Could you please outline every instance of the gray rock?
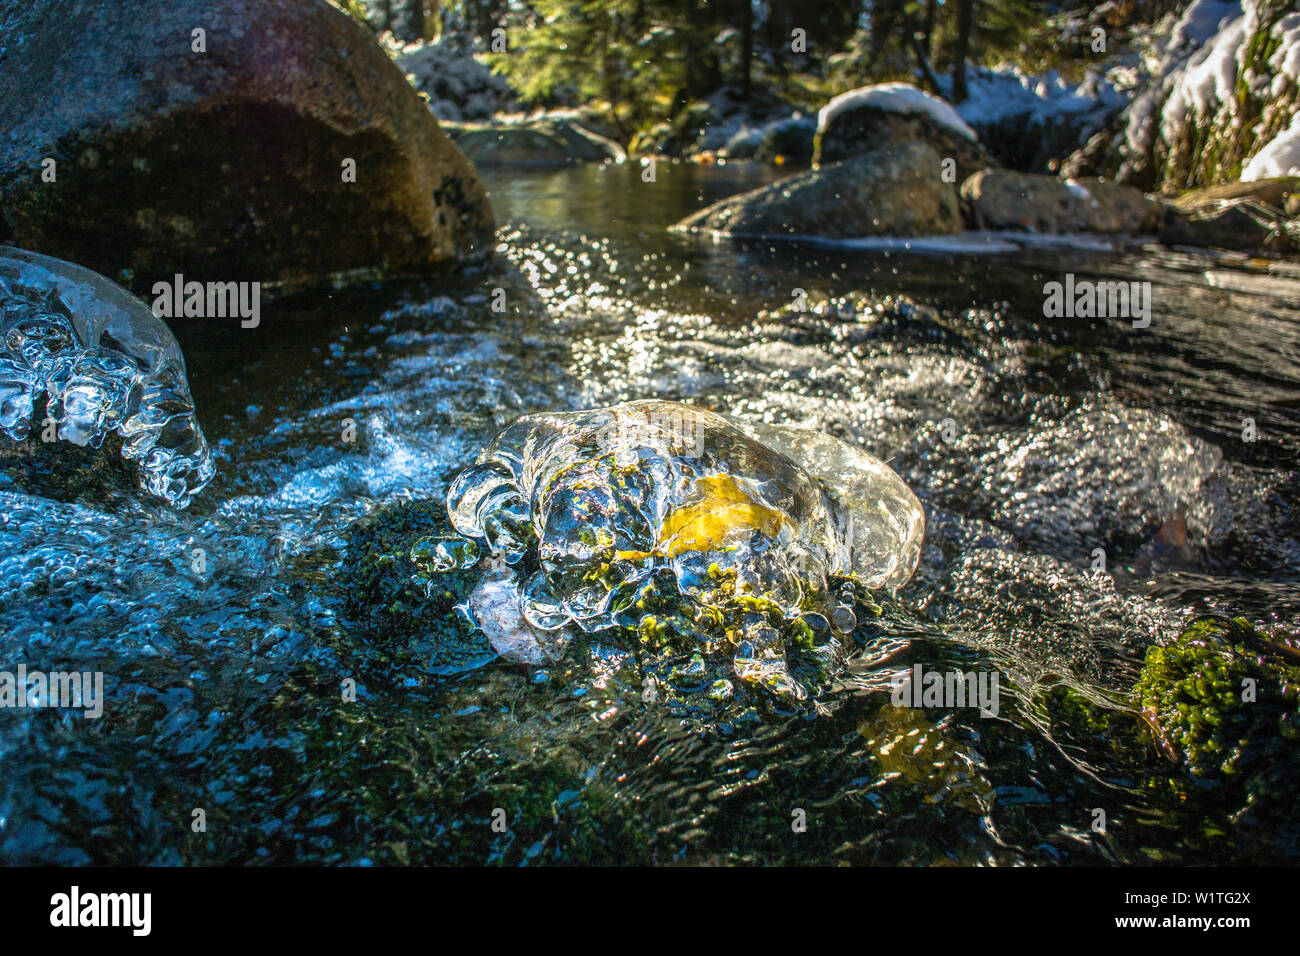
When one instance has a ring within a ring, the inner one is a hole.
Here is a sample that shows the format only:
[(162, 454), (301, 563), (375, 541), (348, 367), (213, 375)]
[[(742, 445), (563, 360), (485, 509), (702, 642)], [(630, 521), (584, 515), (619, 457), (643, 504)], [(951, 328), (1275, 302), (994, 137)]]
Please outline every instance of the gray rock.
[[(0, 71), (0, 206), (14, 242), (128, 280), (136, 290), (178, 272), (211, 279), (294, 281), (343, 272), (428, 272), (491, 254), (494, 224), (490, 206), (475, 170), (440, 129), (416, 92), (362, 27), (321, 0), (38, 0), (0, 7), (3, 67)], [(56, 182), (42, 181), (44, 159), (55, 160)], [(356, 182), (343, 182), (343, 162), (355, 159)], [(191, 49), (195, 29), (203, 29), (206, 53)]]
[(906, 141), (894, 147), (859, 156), (720, 201), (680, 221), (672, 229), (687, 232), (714, 232), (739, 236), (805, 235), (832, 238), (851, 238), (873, 236), (913, 236), (953, 234), (960, 231), (962, 224), (956, 188), (942, 179), (940, 158), (929, 146), (917, 141)]
[(1165, 220), (1163, 205), (1135, 188), (1098, 179), (1066, 180), (1046, 175), (1021, 173), (1002, 169), (986, 169), (965, 180), (961, 187), (961, 197), (968, 207), (970, 225), (975, 228), (1058, 233), (1086, 232), (1139, 234), (1155, 232)]
[(961, 181), (990, 165), (987, 153), (979, 143), (942, 126), (924, 114), (906, 113), (864, 106), (839, 112), (826, 128), (818, 132), (815, 140), (813, 161), (815, 165), (824, 165), (908, 141), (918, 141), (927, 144), (941, 157), (955, 159), (957, 180)]

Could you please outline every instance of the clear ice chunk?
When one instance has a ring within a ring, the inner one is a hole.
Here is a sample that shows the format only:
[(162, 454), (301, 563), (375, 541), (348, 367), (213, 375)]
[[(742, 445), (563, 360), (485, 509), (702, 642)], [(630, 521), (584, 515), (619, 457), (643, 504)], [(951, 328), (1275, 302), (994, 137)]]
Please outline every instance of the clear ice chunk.
[[(850, 578), (868, 589), (902, 586), (916, 569), (924, 531), (924, 513), (915, 496), (889, 467), (865, 452), (829, 436), (797, 428), (766, 425), (665, 401), (640, 401), (600, 409), (522, 417), (502, 432), (448, 489), (448, 515), (456, 531), (508, 566), (523, 564), (524, 574), (493, 578), (493, 607), (509, 595), (519, 610), (491, 616), (499, 632), (503, 620), (517, 620), (533, 634), (553, 632), (570, 624), (587, 631), (627, 625), (639, 591), (666, 573), (692, 607), (722, 609), (751, 598), (761, 608), (777, 608), (785, 620), (806, 619), (806, 632), (824, 632), (826, 646), (839, 646), (832, 634), (856, 627), (853, 611), (829, 593), (829, 578)], [(756, 620), (732, 642), (735, 676), (785, 695), (803, 697), (804, 691), (786, 672), (786, 653), (779, 631)]]
[(97, 449), (110, 432), (121, 436), (123, 456), (138, 463), (142, 488), (181, 508), (209, 482), (215, 470), (209, 448), (197, 421), (181, 352), (168, 326), (125, 290), (92, 271), (67, 262), (12, 247), (0, 246), (0, 424), (0, 430), (15, 441), (25, 439), (34, 424), (41, 425), (38, 403), (44, 396), (46, 412), (57, 428), (57, 438)]

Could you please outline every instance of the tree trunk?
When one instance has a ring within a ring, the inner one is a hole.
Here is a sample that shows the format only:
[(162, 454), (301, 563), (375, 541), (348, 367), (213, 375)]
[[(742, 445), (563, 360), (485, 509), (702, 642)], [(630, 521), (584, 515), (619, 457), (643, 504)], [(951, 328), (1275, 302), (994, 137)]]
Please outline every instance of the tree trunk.
[(754, 46), (754, 20), (752, 0), (742, 0), (743, 4), (742, 20), (743, 24), (741, 58), (741, 86), (743, 99), (749, 100), (752, 92), (752, 65)]
[(927, 0), (922, 28), (923, 38), (921, 42), (924, 53), (927, 60), (933, 55), (933, 40), (937, 18), (938, 0)]
[(970, 47), (970, 42), (973, 26), (973, 0), (957, 0), (957, 37), (955, 51), (955, 60), (953, 68), (953, 102), (962, 103), (968, 96), (966, 76), (966, 68)]
[(912, 44), (918, 63), (918, 67), (925, 84), (933, 94), (940, 95), (940, 83), (929, 62), (923, 47), (923, 35), (913, 33), (911, 37)]
[(684, 0), (684, 20), (686, 28), (686, 85), (691, 98), (698, 99), (707, 96), (719, 87), (722, 79), (717, 55), (707, 28), (707, 12), (699, 0)]
[(433, 40), (437, 36), (438, 14), (438, 0), (413, 0), (414, 12), (414, 21), (419, 40), (425, 42)]

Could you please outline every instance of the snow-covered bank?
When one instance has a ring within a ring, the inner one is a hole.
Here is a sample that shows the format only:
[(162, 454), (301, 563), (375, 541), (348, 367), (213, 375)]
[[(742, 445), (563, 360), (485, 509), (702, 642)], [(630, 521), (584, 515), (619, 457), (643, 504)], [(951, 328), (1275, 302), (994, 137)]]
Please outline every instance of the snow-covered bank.
[(1194, 0), (1176, 20), (1168, 18), (1152, 32), (1142, 64), (1144, 87), (1124, 112), (1116, 134), (1108, 143), (1090, 144), (1089, 156), (1076, 157), (1071, 164), (1149, 189), (1176, 191), (1199, 185), (1290, 174), (1300, 170), (1300, 136), (1293, 119), (1300, 100), (1300, 15), (1271, 0)]
[(429, 107), (438, 119), (456, 122), (482, 122), (490, 120), (497, 112), (512, 108), (513, 95), (504, 78), (494, 73), (461, 44), (445, 41), (425, 44), (414, 44), (393, 49), (395, 62), (415, 88), (428, 97)]
[[(1070, 82), (1055, 71), (1033, 76), (1011, 66), (972, 69), (967, 75), (968, 97), (956, 107), (957, 116), (977, 132), (989, 150), (1006, 166), (1028, 172), (1045, 172), (1056, 169), (1056, 164), (1096, 135), (1128, 104), (1132, 92), (1123, 82), (1131, 71), (1112, 65), (1109, 69), (1089, 71), (1078, 85)], [(951, 97), (951, 77), (940, 79), (941, 93)]]

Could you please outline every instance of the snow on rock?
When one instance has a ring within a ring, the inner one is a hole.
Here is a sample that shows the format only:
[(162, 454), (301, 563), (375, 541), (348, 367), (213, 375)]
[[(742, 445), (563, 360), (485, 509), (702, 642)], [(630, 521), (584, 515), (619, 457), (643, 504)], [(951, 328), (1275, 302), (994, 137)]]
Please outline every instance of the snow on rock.
[(906, 83), (884, 83), (851, 90), (836, 96), (819, 112), (818, 133), (824, 132), (839, 114), (862, 108), (873, 108), (888, 112), (924, 115), (941, 127), (972, 141), (979, 141), (976, 133), (949, 104)]
[(685, 155), (726, 151), (734, 139), (743, 152), (752, 134), (755, 149), (773, 124), (789, 120), (798, 115), (794, 106), (769, 97), (748, 102), (738, 88), (725, 84), (707, 97), (694, 103), (682, 118), (677, 135), (678, 145)]
[(1286, 176), (1300, 176), (1300, 116), (1296, 116), (1286, 128), (1275, 138), (1263, 147), (1244, 167), (1241, 176), (1242, 181), (1251, 181)]
[[(956, 107), (958, 115), (976, 131), (982, 141), (1005, 166), (1031, 172), (1047, 172), (1055, 169), (1054, 162), (1074, 151), (1102, 129), (1129, 103), (1130, 92), (1122, 84), (1118, 69), (1114, 77), (1090, 70), (1079, 84), (1068, 83), (1056, 70), (1034, 76), (1009, 65), (995, 68), (975, 68), (968, 73), (968, 97)], [(946, 96), (951, 95), (951, 77), (940, 78), (940, 91)]]

